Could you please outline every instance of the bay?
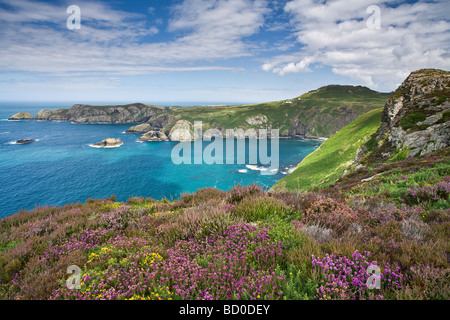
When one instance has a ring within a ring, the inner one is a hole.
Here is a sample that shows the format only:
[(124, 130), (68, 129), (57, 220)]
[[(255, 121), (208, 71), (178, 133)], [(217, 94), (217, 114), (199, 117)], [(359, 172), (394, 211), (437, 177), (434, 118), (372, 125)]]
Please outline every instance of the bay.
[[(275, 175), (263, 175), (260, 170), (241, 164), (204, 164), (174, 164), (171, 159), (171, 152), (178, 142), (164, 142), (140, 143), (137, 135), (124, 133), (131, 124), (76, 124), (65, 122), (27, 121), (8, 121), (7, 118), (18, 112), (27, 111), (34, 115), (41, 109), (53, 109), (71, 106), (66, 104), (46, 103), (0, 103), (0, 218), (10, 215), (20, 210), (32, 210), (35, 206), (60, 205), (85, 201), (89, 198), (105, 198), (115, 194), (117, 201), (124, 201), (133, 196), (175, 199), (179, 198), (181, 193), (194, 192), (199, 188), (212, 187), (227, 191), (239, 183), (245, 185), (256, 183), (262, 187), (269, 188), (285, 175), (289, 169), (293, 169), (304, 157), (316, 149), (322, 142), (310, 140), (280, 139), (279, 148), (280, 169)], [(125, 143), (121, 147), (110, 149), (99, 149), (88, 146), (107, 138), (119, 138)], [(26, 145), (13, 144), (20, 139), (37, 139), (37, 141)], [(210, 143), (204, 141), (203, 149)]]

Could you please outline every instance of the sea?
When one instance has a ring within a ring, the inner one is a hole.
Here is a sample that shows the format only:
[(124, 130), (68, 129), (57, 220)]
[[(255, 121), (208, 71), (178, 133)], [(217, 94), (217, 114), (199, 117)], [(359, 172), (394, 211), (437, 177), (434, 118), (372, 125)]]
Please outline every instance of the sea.
[[(115, 195), (117, 201), (125, 201), (129, 198), (135, 196), (174, 200), (184, 193), (192, 193), (201, 188), (212, 187), (227, 191), (237, 184), (246, 185), (256, 183), (267, 190), (296, 167), (301, 160), (320, 146), (321, 140), (279, 139), (279, 169), (276, 174), (264, 175), (269, 166), (259, 163), (250, 166), (248, 141), (246, 141), (246, 162), (238, 165), (236, 148), (234, 154), (236, 160), (231, 164), (174, 164), (171, 156), (172, 150), (179, 142), (157, 142), (143, 143), (138, 141), (139, 135), (124, 133), (133, 124), (78, 124), (67, 122), (41, 121), (12, 121), (6, 120), (17, 112), (29, 112), (34, 116), (39, 110), (46, 109), (69, 108), (72, 104), (20, 102), (0, 102), (0, 219), (22, 210), (31, 210), (39, 206), (60, 206), (72, 203), (85, 202), (90, 198), (102, 199)], [(107, 138), (117, 138), (125, 143), (117, 148), (92, 148), (92, 144)], [(14, 143), (20, 139), (37, 139), (33, 143), (21, 145)], [(212, 142), (203, 141), (203, 149)], [(223, 153), (225, 163), (226, 149)], [(269, 142), (269, 155), (271, 151)]]

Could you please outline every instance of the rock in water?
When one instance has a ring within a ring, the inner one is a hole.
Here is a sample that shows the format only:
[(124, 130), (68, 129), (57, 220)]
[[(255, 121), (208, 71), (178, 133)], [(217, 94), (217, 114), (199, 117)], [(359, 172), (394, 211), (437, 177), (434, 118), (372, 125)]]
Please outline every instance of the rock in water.
[(146, 123), (131, 127), (125, 132), (128, 133), (146, 133), (153, 130), (152, 126), (149, 124)]
[(106, 138), (108, 139), (105, 139), (99, 143), (98, 143), (91, 145), (91, 146), (99, 148), (111, 148), (120, 147), (122, 144), (123, 146), (123, 141), (122, 141), (118, 139), (110, 138)]
[(34, 118), (30, 113), (26, 112), (22, 112), (18, 113), (9, 118), (9, 120), (33, 120)]
[(36, 139), (21, 139), (17, 141), (16, 140), (16, 144), (26, 144), (31, 143), (37, 141)]
[(139, 138), (140, 141), (150, 142), (159, 141), (167, 141), (169, 140), (167, 136), (163, 132), (159, 131), (150, 131), (148, 132)]

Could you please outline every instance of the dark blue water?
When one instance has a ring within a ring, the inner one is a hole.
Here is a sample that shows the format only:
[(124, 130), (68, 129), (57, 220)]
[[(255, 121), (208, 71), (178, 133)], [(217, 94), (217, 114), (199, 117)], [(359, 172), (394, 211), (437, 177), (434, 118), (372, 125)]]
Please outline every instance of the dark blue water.
[[(31, 210), (37, 205), (60, 205), (85, 201), (89, 198), (104, 198), (115, 194), (118, 201), (125, 201), (132, 196), (141, 196), (159, 199), (164, 197), (175, 200), (183, 192), (194, 192), (199, 188), (214, 187), (224, 190), (228, 190), (238, 183), (247, 185), (255, 182), (264, 187), (270, 187), (285, 175), (288, 168), (294, 167), (307, 155), (319, 146), (320, 142), (314, 141), (281, 139), (279, 156), (280, 160), (280, 169), (276, 175), (262, 175), (260, 170), (252, 170), (241, 164), (223, 165), (214, 164), (186, 165), (176, 165), (172, 163), (171, 152), (176, 142), (137, 143), (138, 135), (123, 133), (132, 125), (94, 124), (75, 124), (64, 122), (24, 121), (6, 121), (5, 119), (20, 111), (27, 111), (34, 115), (41, 109), (46, 108), (54, 109), (71, 105), (0, 104), (0, 163), (0, 217), (11, 215), (21, 209)], [(119, 138), (125, 143), (122, 147), (110, 149), (99, 149), (88, 146), (107, 138)], [(12, 144), (19, 139), (39, 139), (35, 143), (23, 145)], [(204, 142), (205, 148), (210, 142)]]

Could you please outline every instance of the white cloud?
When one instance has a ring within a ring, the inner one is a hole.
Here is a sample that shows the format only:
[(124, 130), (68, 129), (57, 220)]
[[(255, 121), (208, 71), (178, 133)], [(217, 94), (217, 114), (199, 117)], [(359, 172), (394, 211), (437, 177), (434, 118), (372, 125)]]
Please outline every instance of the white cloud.
[[(446, 0), (430, 2), (420, 1), (413, 4), (394, 2), (377, 0), (332, 0), (327, 2), (310, 0), (294, 0), (286, 4), (285, 11), (291, 15), (291, 24), (294, 28), (297, 42), (303, 45), (302, 49), (295, 54), (276, 57), (267, 60), (262, 66), (263, 70), (280, 74), (308, 72), (312, 63), (331, 67), (334, 73), (345, 76), (377, 89), (392, 90), (413, 70), (430, 67), (450, 69), (450, 61), (448, 57), (450, 50), (450, 23), (448, 17), (450, 3)], [(366, 22), (369, 16), (366, 10), (369, 5), (378, 5), (381, 10), (381, 30), (372, 30), (367, 27)]]
[(66, 72), (79, 73), (139, 74), (172, 71), (215, 70), (227, 70), (231, 68), (220, 66), (210, 66), (210, 62), (237, 57), (249, 56), (251, 47), (242, 39), (258, 32), (264, 21), (264, 16), (267, 12), (265, 0), (185, 0), (173, 8), (173, 16), (169, 22), (169, 31), (174, 33), (173, 40), (165, 42), (142, 42), (143, 38), (159, 33), (158, 25), (148, 26), (145, 15), (137, 14), (116, 10), (101, 2), (76, 1), (81, 10), (81, 30), (67, 30), (66, 25), (67, 14), (66, 6), (26, 0), (0, 0), (0, 4), (6, 4), (9, 9), (0, 9), (0, 27), (2, 31), (0, 35), (0, 69), (10, 71), (27, 71), (57, 74)]

